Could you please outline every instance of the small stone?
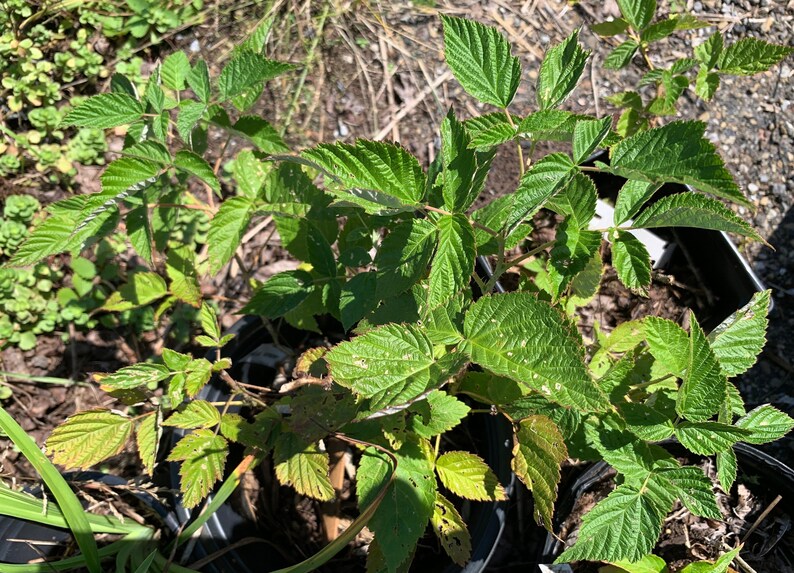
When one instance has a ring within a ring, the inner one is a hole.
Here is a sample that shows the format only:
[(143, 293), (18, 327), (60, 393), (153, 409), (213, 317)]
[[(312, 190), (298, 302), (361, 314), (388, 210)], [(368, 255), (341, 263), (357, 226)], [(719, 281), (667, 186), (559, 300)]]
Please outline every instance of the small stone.
[(753, 193), (755, 193), (759, 191), (759, 187), (758, 185), (754, 183), (750, 183), (748, 186), (748, 190)]

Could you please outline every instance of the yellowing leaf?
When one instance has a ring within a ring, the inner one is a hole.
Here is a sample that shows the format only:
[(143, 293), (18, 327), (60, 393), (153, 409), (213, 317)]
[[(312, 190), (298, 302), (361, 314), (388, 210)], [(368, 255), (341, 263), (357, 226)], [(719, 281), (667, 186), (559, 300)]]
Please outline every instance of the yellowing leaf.
[(221, 417), (217, 408), (210, 403), (204, 400), (193, 400), (186, 405), (184, 409), (171, 415), (162, 425), (167, 426), (171, 426), (184, 429), (209, 428), (213, 427), (220, 423)]
[(310, 498), (326, 501), (333, 499), (335, 494), (329, 475), (329, 461), (328, 454), (320, 451), (316, 444), (305, 444), (296, 434), (289, 432), (281, 435), (277, 441), (274, 453), (274, 461), (276, 465), (276, 477), (282, 484), (294, 487), (297, 492)]
[(153, 472), (156, 461), (157, 447), (161, 433), (158, 426), (159, 412), (154, 412), (145, 416), (140, 422), (136, 430), (136, 443), (139, 456), (144, 466), (145, 471), (151, 476)]
[(453, 451), (441, 455), (436, 461), (436, 470), (443, 484), (452, 492), (467, 499), (481, 501), (500, 501), (506, 499), (506, 494), (496, 475), (486, 463), (477, 455), (462, 451)]
[(55, 463), (63, 465), (66, 469), (79, 468), (87, 468), (119, 453), (123, 448), (133, 429), (133, 420), (106, 410), (94, 410), (76, 414), (70, 417), (53, 431), (47, 441), (47, 448)]
[(453, 504), (441, 494), (437, 492), (433, 513), (431, 517), (431, 525), (443, 548), (452, 561), (462, 566), (467, 563), (471, 555), (471, 537), (465, 522)]
[(185, 436), (177, 443), (168, 458), (169, 461), (183, 461), (180, 470), (180, 489), (183, 494), (183, 505), (187, 508), (195, 507), (208, 495), (216, 481), (222, 478), (224, 466), (228, 452), (228, 444), (225, 438), (215, 434), (212, 430), (200, 429)]

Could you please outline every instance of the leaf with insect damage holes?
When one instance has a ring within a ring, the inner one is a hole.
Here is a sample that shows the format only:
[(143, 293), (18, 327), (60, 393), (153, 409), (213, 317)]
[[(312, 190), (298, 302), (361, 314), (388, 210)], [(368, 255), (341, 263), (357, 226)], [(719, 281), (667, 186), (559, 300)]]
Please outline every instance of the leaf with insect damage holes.
[(107, 410), (94, 410), (75, 414), (53, 430), (47, 441), (47, 450), (52, 457), (54, 463), (63, 465), (67, 469), (79, 468), (85, 469), (121, 452), (132, 432), (134, 424), (133, 420)]
[(551, 519), (557, 494), (557, 487), (560, 480), (560, 465), (568, 456), (563, 436), (554, 422), (545, 416), (533, 415), (521, 421), (516, 432), (512, 466), (513, 470), (522, 482), (532, 491), (535, 508), (534, 512), (536, 521), (551, 531)]
[(510, 293), (483, 297), (472, 305), (465, 317), (464, 326), (465, 341), (460, 344), (460, 350), (468, 354), (475, 363), (496, 374), (506, 376), (530, 387), (554, 402), (583, 411), (600, 411), (610, 408), (608, 400), (590, 377), (585, 366), (581, 335), (557, 310), (528, 293)]
[(454, 563), (463, 566), (467, 563), (471, 555), (471, 537), (465, 522), (453, 504), (437, 491), (433, 513), (431, 517), (431, 526), (443, 548)]

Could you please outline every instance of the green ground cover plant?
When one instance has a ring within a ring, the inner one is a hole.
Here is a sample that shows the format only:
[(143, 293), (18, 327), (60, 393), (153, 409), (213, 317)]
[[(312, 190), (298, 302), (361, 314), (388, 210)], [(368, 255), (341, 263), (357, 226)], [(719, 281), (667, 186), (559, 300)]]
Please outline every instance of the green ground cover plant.
[[(47, 215), (13, 254), (8, 267), (25, 267), (62, 251), (78, 254), (105, 236), (121, 231), (147, 266), (104, 304), (119, 309), (182, 304), (197, 308), (202, 331), (195, 342), (210, 349), (226, 345), (215, 310), (201, 298), (200, 277), (217, 274), (237, 253), (251, 222), (272, 216), (284, 249), (303, 263), (258, 284), (241, 312), (318, 333), (327, 315), (337, 320), (349, 339), (308, 350), (295, 359), (291, 390), (262, 397), (232, 379), (228, 358), (201, 358), (166, 348), (159, 358), (95, 377), (110, 394), (137, 394), (134, 413), (94, 410), (75, 414), (53, 432), (46, 444), (52, 461), (67, 468), (91, 467), (134, 443), (148, 473), (164, 457), (180, 464), (182, 502), (189, 508), (199, 506), (223, 476), (231, 442), (244, 445), (246, 454), (199, 516), (173, 543), (184, 543), (237, 486), (242, 473), (271, 455), (277, 480), (305, 496), (327, 502), (337, 495), (330, 477), (329, 443), (341, 443), (357, 451), (356, 493), (361, 514), (339, 539), (289, 571), (312, 571), (339, 550), (366, 525), (376, 534), (368, 552), (368, 571), (406, 571), (429, 524), (453, 562), (466, 563), (472, 546), (467, 528), (452, 500), (499, 501), (507, 494), (491, 469), (471, 451), (441, 451), (442, 436), (468, 417), (490, 412), (508, 419), (514, 431), (512, 470), (532, 493), (536, 522), (550, 529), (562, 462), (569, 457), (606, 461), (619, 473), (617, 488), (585, 515), (578, 541), (558, 561), (647, 562), (676, 499), (695, 515), (721, 520), (712, 483), (699, 467), (682, 465), (663, 445), (672, 437), (696, 455), (716, 455), (719, 486), (729, 490), (737, 475), (735, 443), (764, 444), (790, 432), (794, 420), (769, 404), (747, 411), (731, 379), (751, 368), (764, 344), (770, 293), (761, 292), (709, 334), (690, 313), (688, 331), (672, 321), (650, 316), (622, 324), (612, 332), (585, 341), (576, 326), (576, 310), (596, 295), (603, 270), (602, 246), (608, 242), (619, 279), (630, 289), (643, 294), (651, 284), (651, 258), (633, 230), (677, 226), (712, 229), (764, 240), (725, 204), (748, 204), (699, 122), (657, 120), (676, 101), (668, 84), (682, 73), (659, 74), (656, 97), (628, 120), (574, 114), (560, 109), (580, 78), (588, 58), (575, 33), (548, 50), (538, 73), (535, 111), (510, 109), (522, 76), (522, 66), (497, 28), (442, 15), (446, 61), (465, 91), (495, 111), (462, 121), (451, 109), (440, 127), (441, 153), (428, 169), (398, 144), (370, 141), (323, 143), (293, 154), (272, 125), (249, 112), (268, 82), (293, 67), (264, 57), (264, 35), (256, 31), (211, 80), (206, 63), (178, 51), (163, 60), (140, 95), (124, 77), (113, 77), (110, 92), (91, 97), (66, 115), (64, 125), (103, 130), (128, 125), (124, 151), (103, 171), (101, 193), (74, 196), (47, 206)], [(718, 48), (714, 35), (700, 64), (706, 75), (767, 69), (791, 51), (759, 42)], [(633, 39), (641, 53), (666, 31), (698, 26), (691, 18), (652, 23), (655, 1), (620, 0), (624, 23), (610, 24)], [(517, 146), (522, 176), (516, 191), (475, 209), (499, 145)], [(590, 229), (598, 194), (589, 173), (596, 171), (625, 176), (608, 228)], [(195, 397), (216, 373), (257, 413), (247, 419)], [(173, 240), (182, 210), (207, 213), (206, 252)], [(250, 147), (234, 155), (231, 181), (218, 178), (222, 150), (208, 149), (209, 129), (243, 140)], [(161, 568), (172, 547), (158, 547), (151, 528), (117, 531), (140, 544), (134, 568), (148, 555)], [(527, 245), (533, 217), (543, 207), (562, 218), (553, 241)], [(98, 551), (84, 534), (82, 565), (99, 572), (98, 558), (117, 553), (121, 570), (129, 563), (115, 544)], [(536, 273), (510, 293), (493, 293), (505, 271), (523, 263)], [(158, 453), (161, 432), (170, 426), (189, 431), (170, 452)], [(534, 157), (537, 141), (568, 142), (569, 151)], [(665, 182), (689, 184), (693, 190), (651, 201)], [(477, 255), (490, 255), (495, 264), (490, 278), (474, 272)], [(611, 163), (584, 164), (597, 148), (608, 148)], [(25, 441), (5, 414), (0, 420), (9, 436)], [(722, 570), (728, 557), (694, 570)], [(520, 142), (531, 141), (527, 158)], [(8, 500), (20, 494), (0, 489)]]

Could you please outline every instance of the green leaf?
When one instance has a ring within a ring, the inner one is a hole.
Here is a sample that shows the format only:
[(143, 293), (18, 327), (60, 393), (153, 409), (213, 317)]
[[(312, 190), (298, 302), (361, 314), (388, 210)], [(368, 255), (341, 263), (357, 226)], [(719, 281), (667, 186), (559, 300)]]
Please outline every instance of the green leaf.
[(539, 71), (537, 87), (537, 99), (540, 109), (544, 110), (557, 107), (563, 102), (575, 87), (579, 80), (590, 52), (582, 50), (578, 42), (578, 30), (576, 30), (562, 42), (548, 49)]
[(605, 37), (609, 37), (624, 33), (628, 28), (629, 25), (627, 21), (621, 18), (614, 19), (591, 25), (590, 27), (592, 31), (601, 36)]
[(748, 413), (737, 421), (735, 426), (750, 431), (750, 434), (742, 437), (742, 441), (753, 444), (764, 444), (782, 438), (794, 428), (794, 419), (769, 404), (758, 407)]
[(444, 53), (448, 65), (467, 93), (483, 102), (502, 108), (507, 108), (513, 99), (520, 80), (521, 66), (519, 59), (511, 55), (509, 43), (497, 29), (474, 21), (442, 15), (444, 34)]
[(198, 60), (186, 78), (187, 83), (202, 103), (207, 104), (209, 103), (211, 92), (208, 68), (205, 60)]
[(648, 441), (660, 441), (668, 438), (673, 434), (674, 428), (673, 424), (668, 416), (651, 407), (644, 404), (627, 402), (619, 405), (620, 412), (624, 419), (628, 430), (642, 439)]
[(772, 44), (753, 38), (744, 38), (724, 48), (719, 55), (718, 64), (719, 72), (724, 74), (739, 75), (751, 75), (765, 71), (780, 62), (787, 56), (794, 51), (792, 47)]
[(191, 508), (196, 506), (208, 495), (216, 481), (222, 478), (224, 466), (228, 452), (228, 444), (225, 438), (208, 429), (199, 429), (182, 438), (174, 447), (167, 461), (182, 461), (180, 469), (180, 489), (183, 495), (182, 502), (186, 508)]
[(428, 305), (432, 310), (447, 301), (468, 285), (473, 271), (476, 254), (473, 228), (467, 216), (463, 214), (441, 216), (437, 223), (439, 231), (438, 237), (438, 247), (432, 263), (429, 278)]
[(85, 469), (121, 452), (133, 431), (133, 420), (106, 410), (94, 410), (75, 414), (55, 428), (47, 440), (47, 450), (56, 464), (62, 465), (67, 469), (79, 468)]
[(581, 120), (576, 123), (573, 136), (573, 158), (575, 163), (579, 164), (586, 160), (590, 155), (602, 142), (609, 133), (612, 124), (612, 120), (611, 116), (606, 116), (599, 120)]
[(573, 176), (575, 171), (575, 165), (568, 156), (562, 153), (552, 153), (536, 162), (523, 176), (512, 200), (512, 208), (508, 216), (505, 228), (511, 230), (521, 223), (526, 218), (530, 217), (556, 192), (565, 186)]
[(536, 521), (551, 532), (552, 528), (551, 519), (557, 494), (557, 487), (560, 480), (560, 465), (568, 456), (563, 436), (554, 422), (545, 416), (533, 415), (521, 421), (516, 432), (516, 440), (513, 450), (512, 468), (521, 481), (532, 491), (534, 504), (534, 513)]
[(461, 451), (453, 451), (442, 454), (436, 461), (436, 470), (442, 483), (453, 493), (466, 499), (477, 501), (501, 501), (507, 499), (505, 491), (495, 474), (482, 458), (472, 453)]
[(675, 121), (660, 127), (647, 130), (627, 138), (611, 149), (611, 167), (616, 173), (631, 179), (636, 179), (654, 182), (677, 182), (691, 185), (703, 191), (747, 205), (747, 201), (726, 169), (713, 144), (703, 137), (705, 126), (703, 122), (687, 121)]
[(727, 573), (730, 569), (730, 565), (733, 560), (737, 558), (742, 548), (741, 544), (740, 546), (724, 554), (714, 563), (702, 561), (691, 563), (682, 569), (680, 573)]
[(583, 517), (578, 539), (574, 546), (566, 550), (555, 562), (560, 563), (582, 560), (607, 561), (623, 561), (636, 562), (651, 552), (659, 537), (663, 519), (672, 505), (660, 507), (646, 489), (641, 490), (632, 485), (621, 484)]
[(370, 409), (377, 410), (390, 406), (403, 404), (417, 397), (427, 390), (443, 381), (441, 377), (449, 367), (448, 362), (434, 358), (432, 344), (425, 334), (414, 325), (399, 325), (389, 324), (374, 329), (338, 345), (325, 356), (332, 376), (337, 383), (352, 390), (362, 397), (370, 399)]
[(145, 471), (150, 476), (152, 476), (156, 462), (157, 452), (161, 431), (158, 424), (159, 413), (154, 412), (143, 417), (136, 429), (136, 440), (137, 450)]
[(430, 438), (444, 433), (455, 427), (466, 417), (470, 410), (469, 406), (456, 398), (440, 390), (433, 390), (424, 401), (414, 403), (409, 410), (413, 415), (409, 418), (408, 427), (422, 438)]
[(586, 115), (574, 114), (570, 112), (556, 109), (548, 109), (535, 112), (523, 119), (518, 127), (518, 133), (523, 137), (530, 140), (572, 141), (576, 124), (580, 121), (594, 118)]
[(463, 122), (464, 127), (470, 138), (469, 147), (478, 149), (494, 147), (513, 139), (517, 133), (516, 127), (510, 123), (505, 113), (501, 112), (495, 112), (468, 119)]
[(179, 105), (179, 109), (176, 122), (177, 132), (184, 142), (192, 147), (192, 135), (194, 129), (203, 116), (207, 108), (206, 104), (190, 100), (183, 100)]
[(220, 195), (220, 183), (212, 168), (205, 159), (190, 151), (184, 149), (177, 152), (174, 158), (174, 165), (177, 169), (197, 177), (218, 195)]
[(127, 230), (127, 235), (137, 254), (139, 255), (151, 265), (152, 263), (152, 248), (153, 236), (151, 226), (149, 220), (148, 206), (144, 199), (144, 204), (131, 210), (127, 214), (125, 223)]
[(604, 61), (604, 68), (616, 70), (624, 67), (629, 64), (636, 53), (639, 47), (638, 43), (634, 40), (629, 39), (623, 42), (616, 47), (609, 53)]
[(470, 139), (462, 123), (458, 122), (451, 108), (441, 127), (443, 170), (441, 176), (443, 186), (444, 208), (450, 212), (463, 213), (473, 204), (482, 190), (494, 153), (490, 152), (478, 152), (470, 148)]
[(653, 24), (648, 26), (640, 35), (641, 41), (648, 43), (658, 41), (667, 37), (677, 30), (677, 16), (672, 16), (666, 19), (660, 20)]
[(568, 218), (558, 227), (554, 246), (551, 251), (547, 268), (551, 285), (551, 294), (555, 300), (559, 298), (576, 275), (585, 269), (588, 263), (600, 248), (602, 239), (600, 232), (581, 229), (576, 225), (571, 223), (573, 218)]
[(437, 491), (432, 515), (430, 519), (432, 528), (444, 550), (454, 563), (463, 566), (468, 562), (471, 556), (471, 537), (465, 522), (453, 504)]
[(276, 477), (282, 484), (294, 487), (297, 492), (308, 497), (322, 501), (334, 500), (335, 492), (329, 478), (329, 458), (327, 453), (320, 451), (316, 444), (305, 444), (297, 434), (288, 432), (280, 435), (274, 450), (274, 462), (276, 466)]
[(737, 459), (733, 449), (730, 448), (716, 454), (717, 470), (718, 479), (722, 488), (726, 492), (730, 492), (732, 485), (736, 479), (738, 470)]
[(709, 72), (705, 66), (701, 66), (698, 72), (696, 79), (695, 93), (699, 97), (707, 101), (710, 101), (715, 93), (719, 86), (720, 80), (719, 74), (713, 72)]
[(376, 276), (374, 271), (356, 274), (342, 286), (339, 304), (342, 325), (345, 331), (349, 330), (353, 325), (376, 308), (378, 302)]
[(90, 127), (104, 129), (132, 123), (138, 120), (144, 112), (143, 104), (125, 93), (107, 93), (90, 97), (72, 110), (66, 115), (60, 125), (65, 126)]
[(727, 318), (708, 335), (709, 342), (723, 372), (730, 377), (744, 373), (754, 364), (764, 345), (768, 322), (767, 317), (770, 305), (771, 291), (767, 290), (754, 294), (751, 300), (743, 307)]
[(169, 250), (166, 263), (166, 271), (170, 281), (170, 292), (180, 300), (194, 307), (200, 308), (202, 299), (201, 287), (198, 278), (195, 263), (195, 252), (191, 247), (185, 245)]
[(268, 121), (256, 116), (243, 116), (231, 127), (230, 131), (243, 136), (253, 143), (262, 151), (269, 154), (288, 152), (289, 148), (277, 130)]
[(648, 110), (651, 114), (660, 115), (674, 115), (677, 113), (676, 104), (680, 97), (689, 85), (689, 78), (683, 75), (676, 75), (666, 70), (662, 72), (660, 85), (662, 89), (655, 99), (650, 104)]
[(122, 157), (110, 163), (100, 177), (103, 195), (123, 198), (153, 183), (170, 166), (170, 157), (165, 149), (161, 144), (151, 141), (146, 141), (129, 148), (127, 152), (134, 156), (128, 156)]
[(723, 49), (723, 37), (719, 29), (701, 44), (694, 48), (694, 53), (695, 57), (707, 70), (711, 70), (716, 66)]
[(692, 227), (730, 232), (750, 237), (759, 241), (764, 240), (753, 228), (718, 201), (696, 193), (686, 192), (676, 194), (660, 199), (644, 210), (634, 219), (633, 228), (683, 227)]
[(70, 248), (70, 240), (75, 229), (75, 222), (69, 218), (58, 216), (50, 216), (36, 226), (25, 241), (14, 253), (7, 265), (11, 267), (19, 267), (31, 265), (51, 255), (59, 253)]
[(690, 342), (687, 334), (682, 328), (672, 321), (656, 317), (648, 317), (643, 320), (643, 331), (651, 353), (655, 359), (666, 371), (682, 378), (688, 366)]
[(697, 454), (704, 455), (712, 455), (730, 448), (736, 443), (743, 440), (745, 436), (749, 436), (751, 431), (718, 422), (689, 422), (683, 421), (675, 429), (676, 437), (684, 447)]
[(424, 442), (407, 441), (394, 454), (398, 458), (394, 481), (389, 482), (389, 477), (392, 472), (392, 463), (387, 454), (369, 447), (364, 451), (357, 473), (356, 491), (361, 510), (371, 505), (382, 488), (388, 488), (382, 501), (368, 525), (382, 543), (379, 544), (389, 571), (394, 571), (412, 555), (417, 542), (425, 532), (429, 520), (433, 514), (436, 497), (436, 487), (432, 464), (425, 451), (429, 446)]
[(243, 308), (241, 312), (245, 314), (255, 314), (271, 318), (277, 318), (296, 308), (311, 294), (313, 287), (313, 280), (310, 274), (301, 270), (287, 271), (274, 275), (255, 291), (249, 302)]
[(193, 400), (186, 405), (183, 409), (173, 414), (161, 424), (164, 426), (170, 426), (185, 429), (212, 428), (221, 423), (221, 417), (217, 408), (210, 403), (204, 400)]
[(631, 290), (640, 294), (646, 296), (651, 283), (651, 260), (645, 245), (631, 233), (623, 231), (615, 231), (616, 236), (612, 242), (613, 265), (621, 282)]
[(528, 293), (510, 293), (483, 297), (472, 305), (465, 318), (464, 327), (465, 340), (460, 347), (476, 363), (496, 374), (506, 376), (529, 386), (554, 402), (583, 411), (604, 410), (610, 407), (608, 401), (588, 374), (584, 364), (584, 355), (581, 338), (573, 325), (565, 320), (555, 309)]
[(394, 225), (379, 246), (374, 262), (377, 268), (377, 279), (376, 290), (378, 298), (383, 299), (399, 294), (409, 288), (419, 280), (427, 270), (436, 242), (436, 227), (428, 221), (421, 219), (415, 219)]
[(727, 380), (721, 371), (719, 363), (693, 313), (690, 313), (691, 330), (689, 344), (689, 356), (685, 374), (679, 390), (676, 405), (676, 412), (683, 417), (694, 422), (698, 422), (706, 420), (718, 411), (726, 396), (727, 388)]
[(610, 566), (602, 567), (599, 569), (599, 573), (669, 573), (667, 566), (663, 559), (653, 554), (644, 556), (641, 560), (635, 562), (621, 561), (613, 561)]
[(656, 12), (657, 6), (656, 0), (617, 0), (618, 5), (623, 16), (636, 31), (641, 31), (648, 26)]
[(661, 470), (659, 476), (662, 482), (669, 487), (669, 491), (681, 500), (683, 504), (692, 514), (710, 519), (721, 520), (723, 516), (717, 504), (711, 480), (697, 467), (681, 467)]
[(218, 85), (220, 101), (224, 101), (234, 97), (259, 84), (291, 70), (294, 66), (289, 64), (268, 59), (263, 56), (249, 52), (241, 52), (225, 65), (218, 78)]
[(171, 373), (167, 367), (161, 364), (140, 363), (121, 368), (115, 372), (108, 374), (94, 373), (93, 377), (104, 388), (115, 390), (121, 390), (138, 388), (144, 386), (154, 386), (169, 377)]
[(361, 206), (371, 213), (406, 210), (406, 207), (413, 208), (420, 203), (425, 193), (426, 177), (417, 159), (397, 144), (358, 140), (355, 145), (340, 143), (319, 145), (302, 153), (303, 157), (315, 163), (334, 179), (334, 183), (342, 192), (337, 194), (342, 198)]
[(185, 89), (185, 80), (191, 72), (191, 68), (187, 57), (184, 52), (178, 51), (167, 56), (163, 61), (160, 72), (163, 85), (171, 89), (179, 91)]
[(168, 289), (165, 281), (158, 273), (148, 272), (137, 272), (131, 275), (128, 283), (120, 287), (118, 291), (109, 297), (101, 309), (109, 311), (122, 311), (147, 305), (167, 295)]
[(614, 211), (614, 224), (619, 225), (623, 224), (636, 214), (640, 209), (653, 195), (659, 188), (662, 184), (633, 180), (627, 180), (619, 192)]
[(237, 196), (225, 200), (211, 221), (207, 240), (210, 263), (210, 273), (217, 273), (232, 257), (240, 244), (243, 235), (248, 226), (253, 210), (252, 200), (246, 197)]

